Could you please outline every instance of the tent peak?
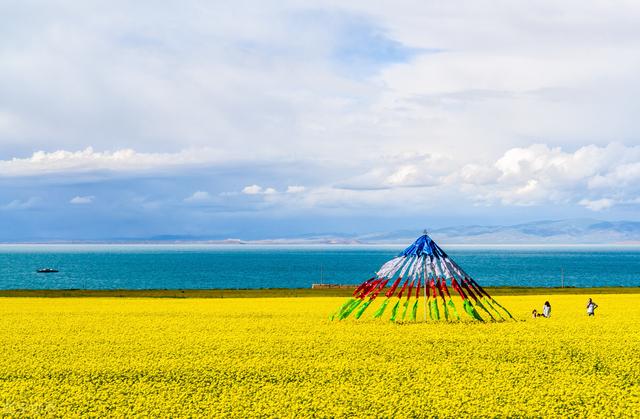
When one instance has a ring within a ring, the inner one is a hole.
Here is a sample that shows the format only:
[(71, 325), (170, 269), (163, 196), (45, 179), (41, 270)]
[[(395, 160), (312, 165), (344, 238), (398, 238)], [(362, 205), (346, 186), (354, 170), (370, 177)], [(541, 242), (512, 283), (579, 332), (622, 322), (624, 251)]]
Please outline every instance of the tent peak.
[(426, 230), (417, 240), (397, 256), (414, 257), (433, 256), (436, 252), (436, 245), (427, 233)]

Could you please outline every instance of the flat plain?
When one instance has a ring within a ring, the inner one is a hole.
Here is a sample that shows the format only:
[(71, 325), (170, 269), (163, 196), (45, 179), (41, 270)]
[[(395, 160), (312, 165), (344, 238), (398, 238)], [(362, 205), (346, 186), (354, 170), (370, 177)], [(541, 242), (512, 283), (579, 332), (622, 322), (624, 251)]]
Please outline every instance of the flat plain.
[[(518, 320), (485, 323), (469, 322), (389, 322), (387, 318), (371, 319), (376, 307), (370, 307), (360, 320), (330, 321), (329, 317), (344, 301), (343, 297), (267, 298), (30, 298), (14, 297), (0, 299), (0, 414), (10, 416), (83, 416), (87, 415), (212, 416), (246, 417), (269, 416), (523, 416), (635, 417), (640, 410), (640, 294), (593, 294), (599, 308), (591, 319), (585, 313), (586, 294), (501, 295), (498, 299)], [(539, 310), (546, 299), (552, 304), (552, 318), (530, 318), (533, 307)]]

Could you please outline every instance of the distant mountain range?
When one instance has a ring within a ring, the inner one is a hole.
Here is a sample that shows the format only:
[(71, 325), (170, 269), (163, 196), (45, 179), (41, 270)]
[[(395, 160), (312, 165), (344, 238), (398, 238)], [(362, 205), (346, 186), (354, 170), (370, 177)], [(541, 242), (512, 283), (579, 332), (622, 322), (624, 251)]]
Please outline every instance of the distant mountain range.
[[(456, 226), (434, 229), (429, 231), (430, 235), (439, 242), (447, 244), (636, 244), (640, 244), (640, 222), (626, 221), (620, 221), (612, 222), (588, 219), (576, 219), (572, 220), (548, 220), (505, 226), (486, 226), (478, 225)], [(398, 230), (396, 231), (358, 235), (308, 235), (303, 237), (284, 239), (255, 241), (251, 243), (299, 243), (350, 244), (354, 243), (367, 244), (405, 244), (413, 240), (420, 234), (420, 230)]]
[[(589, 219), (572, 219), (570, 220), (546, 220), (506, 226), (465, 225), (431, 229), (428, 233), (441, 244), (515, 245), (522, 244), (560, 245), (565, 244), (601, 244), (606, 245), (617, 244), (640, 245), (640, 222), (630, 221), (617, 221), (613, 222)], [(142, 238), (120, 238), (109, 240), (86, 240), (74, 241), (42, 240), (37, 242), (46, 243), (116, 243), (120, 244), (133, 243), (156, 243), (161, 244), (184, 243), (217, 244), (348, 244), (390, 244), (405, 245), (413, 241), (421, 233), (421, 229), (404, 230), (359, 234), (329, 233), (317, 234), (309, 233), (288, 237), (253, 240), (245, 240), (241, 238), (232, 238), (180, 235), (167, 235)]]
[[(483, 226), (479, 225), (459, 226), (434, 229), (429, 232), (432, 237), (442, 243), (455, 244), (640, 244), (640, 222), (624, 221), (611, 222), (585, 219), (575, 220), (547, 220), (507, 226)], [(375, 235), (368, 235), (358, 239), (364, 242), (378, 243), (385, 242), (405, 242), (418, 234), (413, 231), (397, 231)]]

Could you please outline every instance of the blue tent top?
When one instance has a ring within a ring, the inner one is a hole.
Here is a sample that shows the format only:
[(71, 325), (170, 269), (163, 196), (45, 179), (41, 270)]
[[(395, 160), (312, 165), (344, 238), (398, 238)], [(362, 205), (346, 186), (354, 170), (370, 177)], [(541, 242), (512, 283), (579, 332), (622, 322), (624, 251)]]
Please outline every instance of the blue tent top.
[(437, 246), (429, 236), (425, 232), (425, 234), (421, 236), (411, 245), (397, 256), (411, 257), (432, 256), (438, 254), (437, 250)]

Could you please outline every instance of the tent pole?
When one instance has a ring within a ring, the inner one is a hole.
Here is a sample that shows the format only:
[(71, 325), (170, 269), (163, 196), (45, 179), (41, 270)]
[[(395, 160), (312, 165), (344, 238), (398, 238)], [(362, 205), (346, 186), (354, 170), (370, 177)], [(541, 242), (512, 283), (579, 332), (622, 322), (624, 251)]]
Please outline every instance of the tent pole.
[(423, 257), (423, 277), (424, 305), (424, 320), (426, 323), (427, 317), (427, 291), (426, 270), (426, 258), (423, 254), (422, 259)]

